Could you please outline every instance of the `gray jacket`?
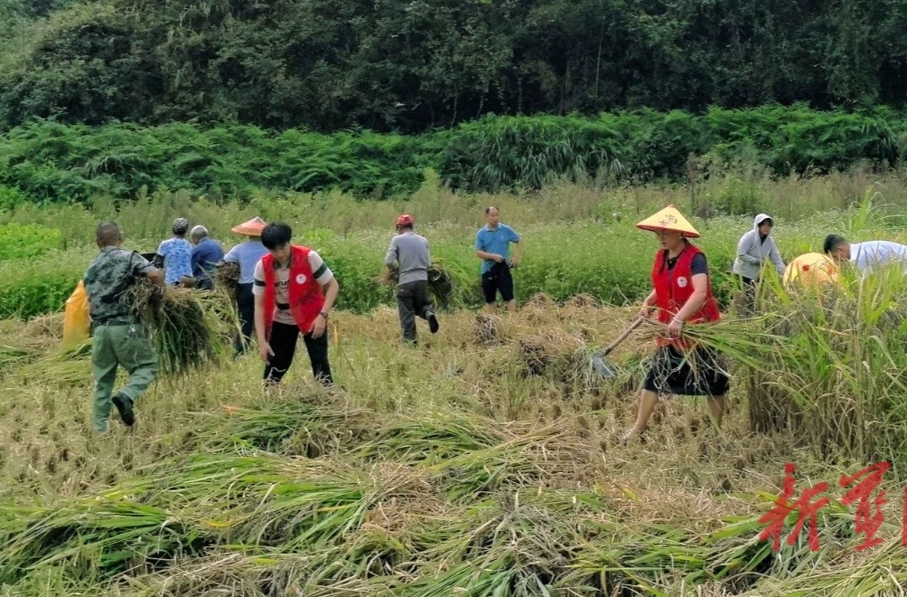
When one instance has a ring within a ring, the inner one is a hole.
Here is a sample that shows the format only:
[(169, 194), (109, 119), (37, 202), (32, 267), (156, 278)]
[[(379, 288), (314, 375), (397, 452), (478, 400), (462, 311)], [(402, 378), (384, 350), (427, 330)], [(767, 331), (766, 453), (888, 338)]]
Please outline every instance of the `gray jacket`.
[(425, 238), (411, 231), (400, 234), (396, 235), (392, 240), (385, 259), (385, 264), (391, 266), (396, 262), (399, 268), (399, 276), (398, 285), (404, 284), (415, 281), (428, 280), (427, 271), (431, 263), (429, 244)]
[(773, 263), (779, 274), (783, 274), (786, 266), (779, 253), (771, 234), (761, 241), (757, 225), (766, 219), (772, 219), (769, 215), (763, 213), (755, 216), (753, 229), (742, 236), (738, 244), (736, 257), (732, 270), (735, 274), (755, 280), (759, 279), (762, 265), (769, 260)]

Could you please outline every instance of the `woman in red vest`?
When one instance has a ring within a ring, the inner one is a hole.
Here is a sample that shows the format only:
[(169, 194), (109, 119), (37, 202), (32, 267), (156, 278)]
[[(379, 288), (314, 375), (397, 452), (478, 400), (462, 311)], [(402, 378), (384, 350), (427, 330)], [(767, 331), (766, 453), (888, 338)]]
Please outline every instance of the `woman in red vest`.
[(291, 245), (292, 229), (285, 223), (271, 223), (262, 230), (261, 240), (268, 252), (257, 264), (254, 273), (253, 292), (255, 296), (255, 326), (261, 358), (266, 364), (263, 378), (270, 383), (279, 383), (292, 363), (298, 337), (301, 332), (310, 358), (314, 377), (326, 385), (332, 385), (333, 381), (328, 360), (328, 343), (327, 324), (330, 312), (339, 291), (338, 282), (317, 252), (304, 246)]
[(667, 337), (657, 338), (658, 349), (651, 362), (644, 384), (635, 425), (621, 438), (626, 441), (643, 433), (661, 393), (707, 396), (710, 413), (716, 424), (720, 424), (724, 409), (724, 398), (729, 386), (728, 378), (718, 365), (714, 351), (701, 347), (694, 347), (682, 338), (683, 326), (718, 320), (721, 315), (711, 289), (706, 256), (687, 239), (701, 236), (672, 205), (636, 225), (640, 228), (656, 232), (661, 246), (655, 257), (652, 278), (654, 289), (645, 300), (639, 313), (639, 317), (649, 317), (653, 309), (657, 309), (658, 320), (667, 325)]

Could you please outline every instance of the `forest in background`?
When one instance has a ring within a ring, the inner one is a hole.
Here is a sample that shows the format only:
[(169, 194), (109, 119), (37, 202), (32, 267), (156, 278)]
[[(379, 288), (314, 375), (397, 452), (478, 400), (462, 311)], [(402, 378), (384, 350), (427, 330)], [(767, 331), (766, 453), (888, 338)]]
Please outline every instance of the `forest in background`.
[(855, 109), (884, 105), (901, 108), (907, 88), (906, 0), (827, 0), (742, 2), (728, 0), (276, 0), (267, 3), (243, 0), (176, 1), (172, 0), (0, 0), (0, 130), (40, 118), (93, 125), (122, 122), (150, 125), (190, 121), (203, 125), (238, 123), (279, 130), (300, 127), (324, 133), (361, 129), (408, 134), (453, 126), (486, 115), (586, 114), (643, 108), (701, 113), (711, 106), (729, 109), (801, 102), (814, 109)]

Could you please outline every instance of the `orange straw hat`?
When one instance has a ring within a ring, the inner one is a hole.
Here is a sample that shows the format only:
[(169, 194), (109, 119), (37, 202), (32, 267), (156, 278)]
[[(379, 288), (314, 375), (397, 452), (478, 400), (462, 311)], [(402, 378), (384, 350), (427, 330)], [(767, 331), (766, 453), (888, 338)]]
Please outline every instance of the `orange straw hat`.
[(231, 231), (238, 234), (253, 237), (260, 237), (263, 229), (267, 224), (261, 217), (256, 217), (247, 221), (232, 228)]
[(668, 230), (680, 232), (683, 237), (692, 238), (697, 238), (701, 236), (682, 214), (672, 204), (646, 219), (636, 224), (637, 228), (657, 232), (663, 230)]

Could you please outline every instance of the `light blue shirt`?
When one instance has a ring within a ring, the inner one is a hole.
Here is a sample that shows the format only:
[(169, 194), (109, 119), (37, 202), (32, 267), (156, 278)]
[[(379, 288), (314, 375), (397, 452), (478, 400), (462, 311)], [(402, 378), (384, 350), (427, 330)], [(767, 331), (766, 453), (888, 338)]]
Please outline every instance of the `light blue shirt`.
[(260, 238), (253, 238), (235, 246), (224, 256), (223, 260), (228, 263), (233, 262), (239, 263), (240, 270), (239, 284), (252, 284), (254, 280), (254, 274), (256, 265), (268, 251), (261, 242)]
[(868, 241), (860, 243), (851, 243), (851, 260), (864, 275), (873, 269), (890, 263), (899, 262), (907, 274), (907, 246), (889, 241)]
[(162, 242), (157, 250), (157, 254), (164, 256), (165, 284), (177, 284), (183, 276), (193, 277), (191, 260), (192, 246), (186, 239), (180, 238), (172, 238)]
[[(503, 256), (505, 260), (509, 260), (509, 243), (516, 243), (520, 241), (520, 236), (510, 227), (504, 224), (498, 224), (497, 228), (491, 229), (486, 226), (482, 228), (477, 232), (475, 244), (476, 251), (482, 251)], [(495, 265), (495, 261), (486, 259), (482, 261), (481, 272), (484, 273), (488, 271)]]

